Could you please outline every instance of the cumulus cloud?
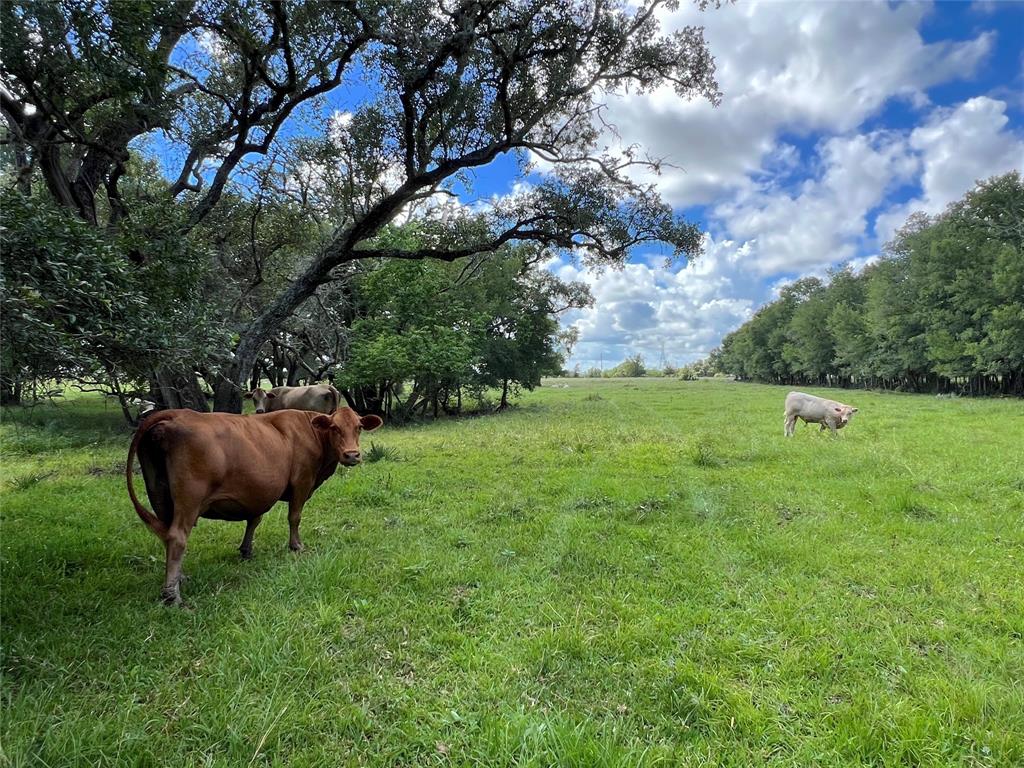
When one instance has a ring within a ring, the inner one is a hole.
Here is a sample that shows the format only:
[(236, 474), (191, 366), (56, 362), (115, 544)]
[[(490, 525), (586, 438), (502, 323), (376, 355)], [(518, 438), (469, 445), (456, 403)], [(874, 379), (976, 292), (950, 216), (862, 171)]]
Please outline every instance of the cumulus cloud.
[(608, 118), (618, 126), (623, 145), (637, 142), (679, 168), (668, 168), (657, 182), (663, 194), (675, 205), (706, 204), (725, 192), (749, 188), (751, 174), (761, 171), (766, 160), (779, 150), (777, 137), (786, 130), (803, 136), (811, 132), (844, 133), (857, 127), (895, 96), (921, 106), (928, 105), (927, 87), (972, 74), (993, 47), (994, 34), (982, 33), (968, 41), (925, 44), (917, 30), (929, 7), (923, 4), (803, 3), (749, 3), (701, 13), (686, 5), (661, 19), (668, 31), (690, 24), (704, 25), (711, 50), (717, 53), (718, 77), (725, 99), (717, 109), (702, 101), (684, 102), (669, 88), (612, 101)]
[(853, 259), (867, 227), (868, 214), (883, 201), (886, 193), (893, 185), (907, 182), (917, 166), (900, 137), (889, 132), (875, 132), (870, 134), (827, 139), (819, 147), (818, 155), (823, 171), (820, 178), (807, 178), (793, 195), (780, 191), (770, 183), (742, 193), (715, 208), (714, 213), (731, 235), (749, 244), (748, 267), (764, 275), (803, 271)]
[(921, 194), (904, 204), (895, 206), (878, 217), (875, 227), (878, 240), (885, 243), (911, 213), (919, 211), (930, 214), (939, 213), (951, 202), (960, 198), (980, 180), (1024, 166), (1024, 138), (1009, 128), (1005, 102), (981, 96), (969, 100), (952, 109), (942, 108), (935, 110), (925, 123), (912, 131), (908, 141), (909, 149), (920, 169)]
[(604, 363), (607, 368), (631, 354), (641, 353), (649, 364), (657, 365), (663, 357), (666, 363), (682, 364), (706, 356), (725, 333), (741, 324), (750, 317), (755, 300), (751, 297), (762, 290), (743, 268), (744, 248), (731, 241), (717, 242), (707, 236), (703, 257), (674, 272), (640, 262), (628, 264), (621, 270), (608, 270), (600, 273), (559, 262), (548, 267), (564, 280), (582, 280), (589, 285), (595, 298), (594, 307), (574, 312), (565, 321), (579, 329), (580, 337), (571, 364), (580, 364), (584, 369)]

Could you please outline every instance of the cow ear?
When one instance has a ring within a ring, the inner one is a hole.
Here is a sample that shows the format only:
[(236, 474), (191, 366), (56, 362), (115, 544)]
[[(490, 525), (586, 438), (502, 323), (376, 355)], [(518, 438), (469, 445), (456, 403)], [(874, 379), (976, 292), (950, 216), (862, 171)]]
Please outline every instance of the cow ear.
[(333, 428), (333, 423), (330, 417), (322, 414), (319, 414), (311, 420), (311, 425), (315, 428), (327, 430)]
[(855, 407), (851, 409), (851, 413), (857, 413), (859, 409)]
[(244, 399), (253, 399), (255, 390), (253, 391), (247, 392), (243, 395)]
[(370, 414), (361, 417), (360, 422), (361, 425), (364, 430), (371, 431), (383, 425), (383, 420), (377, 415)]
[(272, 399), (276, 398), (276, 394), (272, 392), (269, 392), (265, 394), (268, 399)]

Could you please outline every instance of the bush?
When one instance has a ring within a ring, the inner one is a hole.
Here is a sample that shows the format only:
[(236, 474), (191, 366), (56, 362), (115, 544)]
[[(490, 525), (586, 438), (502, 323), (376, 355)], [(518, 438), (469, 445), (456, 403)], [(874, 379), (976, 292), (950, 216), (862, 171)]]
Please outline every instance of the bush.
[(696, 369), (691, 364), (678, 369), (677, 376), (681, 381), (693, 381), (697, 379), (698, 375)]
[(646, 375), (647, 371), (640, 354), (636, 354), (635, 356), (629, 357), (623, 362), (606, 372), (604, 376), (609, 378), (622, 377), (642, 377)]

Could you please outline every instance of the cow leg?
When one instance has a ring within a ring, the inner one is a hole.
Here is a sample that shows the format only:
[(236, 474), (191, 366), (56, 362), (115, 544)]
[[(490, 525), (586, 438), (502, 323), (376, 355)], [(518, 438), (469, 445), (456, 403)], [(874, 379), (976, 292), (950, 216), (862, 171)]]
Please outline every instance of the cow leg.
[(247, 521), (244, 535), (239, 548), (242, 559), (247, 560), (252, 558), (252, 545), (254, 532), (256, 528), (260, 523), (263, 515), (260, 515)]
[(294, 498), (289, 501), (289, 506), (288, 519), (290, 528), (290, 532), (288, 546), (292, 551), (299, 552), (304, 548), (299, 535), (299, 527), (301, 519), (301, 515), (305, 498)]
[(795, 433), (796, 415), (788, 415), (785, 417), (784, 428), (784, 436), (791, 436)]
[(175, 520), (169, 530), (165, 541), (166, 559), (165, 581), (160, 595), (165, 604), (181, 604), (180, 594), (181, 566), (186, 549), (187, 540), (193, 523)]

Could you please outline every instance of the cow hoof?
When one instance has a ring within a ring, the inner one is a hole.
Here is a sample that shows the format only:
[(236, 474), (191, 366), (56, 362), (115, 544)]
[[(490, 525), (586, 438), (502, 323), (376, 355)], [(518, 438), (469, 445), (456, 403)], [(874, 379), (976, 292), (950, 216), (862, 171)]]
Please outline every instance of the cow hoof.
[(246, 550), (242, 549), (240, 550), (241, 560), (251, 560), (253, 556), (252, 549)]
[(161, 590), (161, 600), (166, 605), (182, 605), (182, 600), (177, 589), (173, 590)]
[(304, 545), (300, 543), (289, 543), (289, 548), (292, 552), (299, 553), (304, 550)]

